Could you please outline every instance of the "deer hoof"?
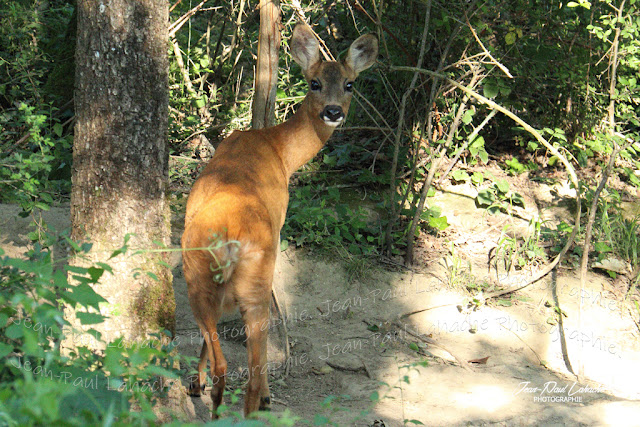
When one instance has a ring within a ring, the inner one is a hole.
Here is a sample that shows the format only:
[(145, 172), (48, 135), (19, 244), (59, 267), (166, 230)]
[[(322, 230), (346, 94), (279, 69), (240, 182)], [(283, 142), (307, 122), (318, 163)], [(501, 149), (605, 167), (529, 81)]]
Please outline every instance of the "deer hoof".
[(267, 397), (261, 397), (260, 401), (259, 410), (262, 411), (270, 411), (271, 409), (271, 401), (270, 396), (265, 396)]
[(198, 385), (197, 382), (192, 382), (189, 386), (187, 390), (187, 394), (192, 397), (200, 397), (203, 392), (204, 392), (205, 388), (205, 384), (202, 384)]

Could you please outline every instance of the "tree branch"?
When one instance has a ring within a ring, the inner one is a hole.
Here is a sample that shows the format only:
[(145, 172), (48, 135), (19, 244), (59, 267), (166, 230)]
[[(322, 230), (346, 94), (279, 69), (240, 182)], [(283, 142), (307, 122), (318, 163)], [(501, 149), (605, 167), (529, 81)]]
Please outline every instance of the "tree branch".
[(391, 236), (394, 219), (397, 210), (397, 206), (395, 202), (396, 194), (396, 176), (401, 136), (404, 128), (405, 112), (409, 95), (414, 90), (419, 74), (424, 58), (429, 27), (431, 6), (432, 2), (429, 0), (427, 6), (427, 11), (425, 15), (425, 19), (418, 62), (418, 66), (414, 70), (414, 74), (409, 86), (403, 95), (400, 107), (400, 111), (394, 144), (394, 153), (392, 162), (391, 173), (390, 201), (391, 205), (391, 213), (385, 236), (385, 241), (387, 248), (387, 252), (391, 254), (391, 244), (392, 246)]
[(398, 71), (421, 72), (444, 80), (481, 102), (502, 113), (513, 120), (520, 125), (533, 136), (554, 155), (556, 156), (565, 167), (569, 175), (571, 181), (576, 191), (576, 212), (573, 230), (561, 252), (542, 271), (525, 283), (517, 287), (495, 292), (485, 295), (485, 299), (495, 297), (520, 290), (539, 280), (544, 277), (555, 268), (562, 258), (573, 244), (580, 224), (581, 210), (580, 187), (576, 173), (573, 167), (559, 150), (548, 142), (538, 131), (516, 115), (493, 101), (479, 94), (442, 74), (414, 67), (400, 66), (389, 67), (393, 71)]

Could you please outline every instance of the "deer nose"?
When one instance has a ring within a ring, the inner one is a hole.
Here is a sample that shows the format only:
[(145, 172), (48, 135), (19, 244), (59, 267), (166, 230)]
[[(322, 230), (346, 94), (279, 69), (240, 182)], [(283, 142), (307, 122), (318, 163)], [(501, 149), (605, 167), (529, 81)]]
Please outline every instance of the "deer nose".
[(322, 116), (323, 120), (330, 122), (340, 122), (344, 118), (344, 114), (341, 106), (335, 105), (329, 105), (324, 108)]

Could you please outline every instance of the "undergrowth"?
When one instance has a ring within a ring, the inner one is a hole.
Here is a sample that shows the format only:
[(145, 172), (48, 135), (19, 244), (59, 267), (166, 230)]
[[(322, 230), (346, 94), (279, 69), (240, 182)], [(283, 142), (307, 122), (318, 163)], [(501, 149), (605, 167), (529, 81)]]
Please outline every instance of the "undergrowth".
[[(71, 248), (80, 258), (91, 250), (91, 244), (78, 245), (65, 235), (55, 236), (47, 233), (43, 242), (38, 242), (25, 254), (26, 258), (8, 258), (0, 248), (0, 357), (5, 361), (0, 368), (0, 418), (4, 425), (79, 425), (112, 423), (141, 425), (154, 421), (153, 404), (165, 396), (169, 386), (180, 378), (180, 373), (173, 366), (182, 358), (175, 352), (170, 333), (166, 331), (164, 336), (152, 334), (143, 342), (127, 342), (120, 338), (107, 341), (94, 328), (106, 319), (100, 312), (100, 304), (105, 300), (93, 290), (101, 276), (111, 268), (105, 264), (83, 267), (58, 264), (64, 259), (54, 262), (52, 245), (61, 244)], [(83, 330), (73, 329), (72, 323), (83, 325)], [(69, 317), (69, 310), (73, 311), (73, 323)]]

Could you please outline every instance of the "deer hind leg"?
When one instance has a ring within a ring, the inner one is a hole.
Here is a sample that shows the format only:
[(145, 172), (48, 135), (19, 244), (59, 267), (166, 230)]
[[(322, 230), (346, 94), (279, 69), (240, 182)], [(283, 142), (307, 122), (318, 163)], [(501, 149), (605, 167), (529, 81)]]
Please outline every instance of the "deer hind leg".
[(222, 402), (226, 383), (227, 363), (222, 351), (220, 344), (220, 338), (217, 332), (217, 323), (222, 312), (222, 300), (201, 313), (199, 320), (200, 327), (204, 336), (204, 340), (200, 363), (198, 367), (199, 371), (198, 377), (201, 382), (204, 377), (204, 371), (207, 357), (211, 363), (210, 372), (212, 381), (211, 396), (213, 405), (212, 410), (212, 419), (217, 418), (217, 410)]
[(197, 277), (185, 274), (189, 287), (189, 300), (197, 322), (204, 337), (198, 368), (198, 374), (195, 379), (196, 384), (192, 381), (190, 389), (190, 395), (198, 395), (204, 390), (203, 385), (206, 381), (205, 371), (207, 359), (211, 362), (210, 372), (212, 380), (211, 396), (213, 404), (213, 418), (217, 418), (217, 409), (222, 402), (226, 381), (227, 363), (220, 346), (220, 340), (217, 331), (217, 325), (223, 310), (224, 288), (227, 284), (218, 284), (213, 281), (207, 268), (207, 273)]
[(214, 362), (211, 368), (211, 374), (213, 382), (213, 386), (211, 391), (211, 395), (213, 406), (212, 419), (217, 418), (217, 409), (222, 403), (226, 383), (227, 363), (221, 349), (219, 336), (214, 328), (212, 338), (209, 347), (210, 358), (213, 357)]
[[(201, 349), (200, 360), (198, 364), (198, 373), (190, 378), (190, 383), (188, 391), (188, 395), (195, 397), (201, 396), (201, 393), (205, 391), (206, 385), (206, 376), (205, 371), (208, 358), (208, 353), (206, 340), (204, 340)], [(212, 367), (215, 362), (211, 361)]]
[(275, 265), (275, 259), (262, 259), (253, 260), (237, 269), (234, 279), (235, 289), (235, 294), (246, 328), (247, 336), (248, 368), (249, 378), (245, 397), (244, 412), (245, 416), (259, 410), (268, 410), (270, 405), (270, 395), (268, 381), (267, 348), (267, 341), (270, 317), (269, 311), (273, 273)]
[(268, 334), (269, 318), (269, 308), (268, 304), (261, 304), (243, 313), (243, 318), (246, 324), (247, 336), (248, 366), (249, 377), (245, 399), (244, 412), (245, 416), (258, 410), (266, 410), (270, 401), (267, 366), (267, 351), (266, 346)]

